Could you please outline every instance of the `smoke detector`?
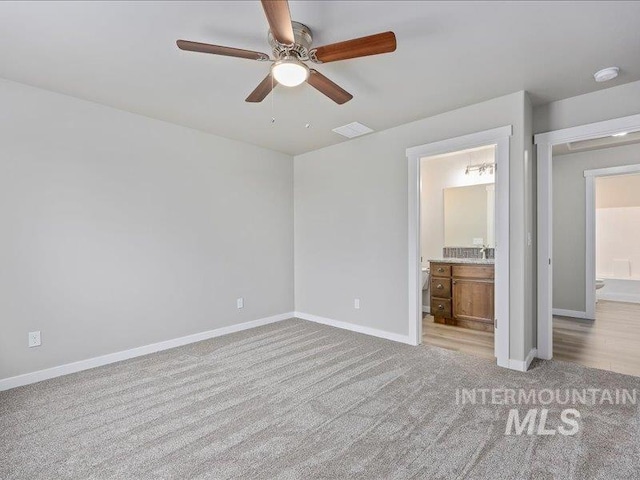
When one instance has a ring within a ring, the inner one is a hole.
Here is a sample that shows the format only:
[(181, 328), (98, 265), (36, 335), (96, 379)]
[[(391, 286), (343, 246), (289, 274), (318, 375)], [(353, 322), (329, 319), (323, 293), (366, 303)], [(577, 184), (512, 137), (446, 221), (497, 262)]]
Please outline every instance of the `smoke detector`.
[(613, 79), (617, 77), (619, 73), (619, 67), (609, 67), (599, 71), (594, 74), (594, 78), (596, 82), (605, 82)]

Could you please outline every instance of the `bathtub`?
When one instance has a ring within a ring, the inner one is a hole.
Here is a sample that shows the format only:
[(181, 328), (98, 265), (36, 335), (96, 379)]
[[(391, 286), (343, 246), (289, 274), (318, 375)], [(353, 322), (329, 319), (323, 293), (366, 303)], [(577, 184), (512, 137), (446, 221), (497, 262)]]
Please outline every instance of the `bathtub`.
[(640, 303), (640, 278), (636, 279), (632, 278), (617, 278), (599, 277), (605, 281), (605, 286), (596, 292), (596, 298), (599, 300), (605, 300), (635, 303)]

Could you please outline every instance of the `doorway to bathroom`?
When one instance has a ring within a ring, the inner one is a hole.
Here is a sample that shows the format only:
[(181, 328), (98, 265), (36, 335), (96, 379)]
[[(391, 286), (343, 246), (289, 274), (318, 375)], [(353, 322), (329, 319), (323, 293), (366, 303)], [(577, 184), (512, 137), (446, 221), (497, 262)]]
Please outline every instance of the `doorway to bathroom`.
[(640, 375), (640, 280), (640, 255), (635, 254), (640, 244), (640, 158), (640, 115), (536, 135), (538, 148), (538, 247), (538, 295), (538, 351), (541, 358), (552, 358), (626, 374)]
[[(640, 164), (585, 170), (586, 190), (586, 260), (585, 293), (588, 318), (597, 318), (597, 303), (601, 301), (636, 304), (635, 309), (630, 306), (629, 314), (640, 322)], [(633, 159), (640, 157), (640, 133), (634, 135), (636, 142), (625, 149)]]
[(409, 336), (415, 344), (424, 343), (494, 359), (503, 367), (521, 368), (510, 364), (509, 357), (509, 140), (512, 130), (510, 126), (408, 149), (409, 171)]
[(420, 231), (422, 283), (423, 343), (493, 359), (495, 355), (494, 346), (495, 208), (495, 144), (465, 150), (421, 158), (421, 227)]

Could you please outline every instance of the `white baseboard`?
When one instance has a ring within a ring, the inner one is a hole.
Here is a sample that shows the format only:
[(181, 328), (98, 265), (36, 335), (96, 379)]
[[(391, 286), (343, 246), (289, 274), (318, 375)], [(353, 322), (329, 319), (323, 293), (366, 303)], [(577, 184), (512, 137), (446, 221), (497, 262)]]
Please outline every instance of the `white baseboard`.
[(346, 322), (331, 319), (301, 312), (294, 312), (295, 317), (305, 320), (321, 324), (352, 331), (364, 334), (386, 339), (406, 344), (413, 345), (410, 341), (408, 335), (402, 335), (368, 327), (358, 325)]
[(597, 300), (613, 301), (631, 303), (640, 303), (640, 295), (631, 293), (598, 293)]
[(584, 319), (588, 319), (587, 313), (584, 311), (579, 311), (562, 309), (558, 309), (554, 308), (552, 312), (554, 316), (560, 316), (576, 318)]
[(294, 312), (289, 312), (251, 321), (173, 339), (100, 356), (58, 366), (3, 379), (0, 379), (0, 391), (6, 390), (73, 373), (161, 351), (225, 335), (292, 318), (294, 317)]
[(423, 305), (422, 308), (422, 312), (425, 313), (429, 313), (430, 315), (430, 306), (427, 306)]
[(524, 361), (510, 359), (507, 368), (514, 370), (525, 372), (527, 371), (530, 365), (537, 354), (537, 348), (532, 348), (528, 354)]

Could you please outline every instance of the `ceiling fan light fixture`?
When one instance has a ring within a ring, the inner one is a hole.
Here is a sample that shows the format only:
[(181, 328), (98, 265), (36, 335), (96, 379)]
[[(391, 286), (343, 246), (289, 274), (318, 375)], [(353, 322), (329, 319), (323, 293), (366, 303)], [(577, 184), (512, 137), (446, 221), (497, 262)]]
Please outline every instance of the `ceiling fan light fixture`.
[(309, 76), (309, 68), (301, 61), (294, 57), (289, 56), (275, 62), (272, 67), (272, 74), (275, 80), (280, 84), (287, 87), (295, 87), (305, 82)]

